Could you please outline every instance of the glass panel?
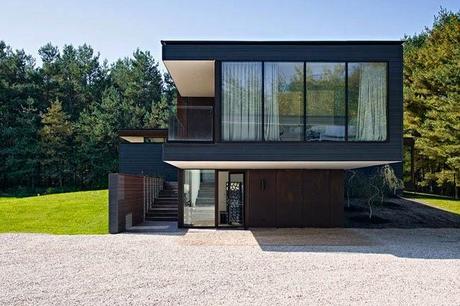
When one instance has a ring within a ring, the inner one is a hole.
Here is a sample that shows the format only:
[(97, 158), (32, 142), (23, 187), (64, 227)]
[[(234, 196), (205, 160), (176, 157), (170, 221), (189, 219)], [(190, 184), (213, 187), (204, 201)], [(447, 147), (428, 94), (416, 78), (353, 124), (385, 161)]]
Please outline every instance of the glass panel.
[(171, 114), (169, 122), (168, 133), (168, 140), (177, 141), (213, 141), (213, 106), (177, 106), (176, 111)]
[(348, 107), (349, 111), (348, 124), (348, 140), (353, 141), (385, 141), (387, 137), (387, 69), (386, 63), (350, 63), (348, 67)]
[(303, 118), (304, 114), (303, 97), (303, 63), (264, 63), (264, 136), (266, 141), (301, 141), (303, 137)]
[(218, 216), (219, 226), (243, 226), (244, 201), (244, 173), (230, 173), (227, 171), (219, 171), (218, 174), (219, 178), (218, 195)]
[(215, 170), (184, 170), (184, 183), (183, 190), (184, 194), (183, 198), (184, 212), (184, 224), (190, 226), (215, 226), (215, 188), (214, 190), (215, 182)]
[(320, 141), (324, 140), (331, 141), (343, 141), (345, 136), (345, 63), (306, 63), (306, 70), (306, 140), (311, 141)]
[(225, 141), (258, 141), (262, 139), (262, 75), (262, 64), (259, 62), (224, 62), (222, 65), (222, 139)]

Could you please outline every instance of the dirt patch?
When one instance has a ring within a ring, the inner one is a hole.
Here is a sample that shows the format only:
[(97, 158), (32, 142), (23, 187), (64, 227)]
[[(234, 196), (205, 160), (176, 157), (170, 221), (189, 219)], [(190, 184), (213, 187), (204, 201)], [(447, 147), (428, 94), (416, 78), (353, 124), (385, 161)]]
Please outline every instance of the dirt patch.
[(349, 207), (345, 206), (345, 226), (356, 228), (460, 228), (460, 215), (452, 213), (403, 198), (393, 198), (384, 201), (382, 204), (377, 204), (372, 207), (373, 212), (371, 220), (369, 217), (369, 208), (366, 199), (351, 199)]

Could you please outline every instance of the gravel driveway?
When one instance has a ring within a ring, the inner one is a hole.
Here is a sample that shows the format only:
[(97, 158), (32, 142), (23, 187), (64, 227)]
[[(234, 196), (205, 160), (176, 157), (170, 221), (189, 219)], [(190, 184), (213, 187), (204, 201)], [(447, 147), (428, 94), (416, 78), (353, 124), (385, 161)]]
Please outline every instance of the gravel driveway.
[(295, 305), (302, 304), (363, 304), (460, 305), (460, 229), (294, 229), (286, 230), (228, 231), (196, 230), (151, 234), (130, 233), (115, 235), (87, 236), (60, 236), (29, 234), (0, 234), (0, 304), (15, 305), (57, 304), (61, 305), (78, 304), (159, 304), (210, 305), (233, 304)]

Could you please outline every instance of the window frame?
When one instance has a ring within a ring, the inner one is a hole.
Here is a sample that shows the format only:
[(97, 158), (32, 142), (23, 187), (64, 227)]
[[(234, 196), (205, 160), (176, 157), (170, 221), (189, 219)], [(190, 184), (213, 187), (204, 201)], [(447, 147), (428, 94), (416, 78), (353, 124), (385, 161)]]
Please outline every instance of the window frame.
[[(340, 144), (345, 143), (361, 144), (366, 143), (377, 144), (390, 142), (390, 120), (389, 116), (390, 90), (390, 65), (389, 60), (366, 60), (362, 61), (356, 60), (348, 60), (344, 61), (336, 60), (253, 60), (223, 60), (219, 62), (219, 84), (218, 88), (219, 94), (219, 124), (219, 143), (240, 143), (242, 144), (253, 143), (257, 144), (266, 143), (286, 144), (293, 143), (315, 144), (326, 143)], [(223, 111), (222, 86), (223, 81), (222, 64), (226, 62), (237, 62), (262, 63), (262, 78), (261, 99), (262, 106), (261, 117), (262, 133), (261, 140), (237, 141), (222, 139), (222, 109)], [(307, 115), (306, 72), (306, 67), (307, 63), (343, 63), (345, 66), (345, 84), (344, 88), (345, 94), (345, 129), (344, 140), (339, 141), (335, 140), (326, 140), (316, 141), (306, 140), (306, 119)], [(303, 63), (303, 124), (303, 136), (301, 141), (281, 141), (265, 140), (265, 133), (264, 128), (265, 122), (265, 100), (264, 96), (265, 74), (265, 62), (274, 63)], [(349, 110), (349, 96), (348, 92), (349, 84), (349, 64), (358, 64), (360, 63), (382, 63), (386, 65), (386, 136), (385, 140), (355, 140), (349, 141), (348, 136)]]

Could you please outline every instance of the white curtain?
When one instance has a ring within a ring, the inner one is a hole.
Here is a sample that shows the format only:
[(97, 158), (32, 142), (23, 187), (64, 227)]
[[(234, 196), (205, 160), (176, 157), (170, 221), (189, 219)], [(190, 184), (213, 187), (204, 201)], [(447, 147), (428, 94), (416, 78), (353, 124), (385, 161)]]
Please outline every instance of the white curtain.
[(386, 65), (381, 63), (369, 63), (367, 64), (362, 64), (361, 67), (358, 102), (357, 123), (356, 140), (369, 141), (382, 141), (386, 139), (387, 133), (386, 105), (387, 101), (386, 79)]
[(262, 63), (242, 62), (225, 62), (222, 66), (222, 134), (223, 140), (234, 141), (248, 141), (261, 140), (262, 136), (261, 118), (262, 98)]
[(280, 141), (279, 116), (279, 103), (278, 99), (279, 89), (279, 65), (276, 63), (266, 63), (264, 67), (264, 98), (265, 96), (264, 105), (264, 132), (265, 140), (272, 141)]

